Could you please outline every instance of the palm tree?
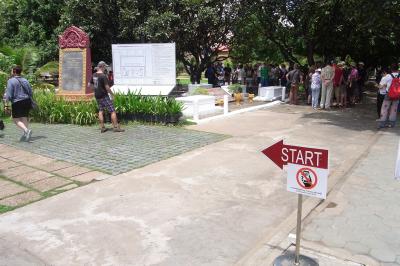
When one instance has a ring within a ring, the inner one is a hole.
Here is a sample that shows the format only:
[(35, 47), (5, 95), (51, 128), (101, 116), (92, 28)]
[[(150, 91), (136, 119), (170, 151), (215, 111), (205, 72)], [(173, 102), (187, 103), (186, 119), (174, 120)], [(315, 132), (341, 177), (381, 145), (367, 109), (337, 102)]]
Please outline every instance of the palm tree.
[(5, 45), (1, 45), (3, 46), (0, 46), (0, 53), (7, 57), (11, 58), (13, 60), (11, 60), (14, 65), (20, 65), (25, 73), (28, 74), (32, 74), (35, 69), (40, 61), (40, 56), (36, 48), (31, 46), (27, 46), (19, 48), (13, 48), (9, 46)]

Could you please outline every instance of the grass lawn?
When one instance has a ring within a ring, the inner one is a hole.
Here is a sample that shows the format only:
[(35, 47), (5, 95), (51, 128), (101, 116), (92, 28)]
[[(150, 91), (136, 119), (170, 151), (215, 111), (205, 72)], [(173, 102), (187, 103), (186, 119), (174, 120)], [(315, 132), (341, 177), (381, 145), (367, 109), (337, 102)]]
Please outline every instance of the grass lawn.
[[(177, 79), (177, 84), (186, 85), (190, 84), (190, 79), (189, 75), (185, 74), (180, 74), (180, 76), (179, 74), (177, 78), (176, 81)], [(203, 78), (200, 83), (208, 83), (208, 80)]]

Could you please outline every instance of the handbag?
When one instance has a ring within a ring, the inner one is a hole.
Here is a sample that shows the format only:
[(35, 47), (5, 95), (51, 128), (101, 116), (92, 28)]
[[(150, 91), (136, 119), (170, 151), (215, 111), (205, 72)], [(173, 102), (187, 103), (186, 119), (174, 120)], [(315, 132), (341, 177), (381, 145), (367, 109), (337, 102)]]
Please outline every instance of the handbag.
[[(32, 96), (30, 96), (31, 105), (31, 109), (36, 110), (34, 109), (38, 109), (38, 105), (37, 104), (34, 100)], [(20, 84), (26, 94), (29, 96), (28, 90), (22, 85), (21, 81), (17, 78), (16, 78)]]

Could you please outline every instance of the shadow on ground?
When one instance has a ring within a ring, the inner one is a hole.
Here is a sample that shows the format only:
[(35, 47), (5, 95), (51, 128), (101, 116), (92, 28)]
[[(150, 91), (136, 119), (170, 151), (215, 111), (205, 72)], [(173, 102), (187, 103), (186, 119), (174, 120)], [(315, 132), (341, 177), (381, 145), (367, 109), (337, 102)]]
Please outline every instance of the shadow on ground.
[[(376, 95), (374, 92), (367, 92), (364, 102), (348, 108), (338, 108), (334, 107), (329, 111), (320, 110), (318, 111), (312, 111), (311, 106), (307, 105), (304, 100), (300, 102), (300, 105), (296, 106), (288, 105), (282, 110), (273, 110), (276, 112), (299, 113), (298, 108), (307, 108), (311, 110), (301, 117), (307, 122), (311, 121), (316, 123), (330, 125), (350, 130), (362, 132), (365, 131), (377, 131), (377, 124)], [(398, 126), (394, 128), (385, 128), (379, 130), (385, 131), (389, 131), (394, 133), (400, 135), (399, 127)]]

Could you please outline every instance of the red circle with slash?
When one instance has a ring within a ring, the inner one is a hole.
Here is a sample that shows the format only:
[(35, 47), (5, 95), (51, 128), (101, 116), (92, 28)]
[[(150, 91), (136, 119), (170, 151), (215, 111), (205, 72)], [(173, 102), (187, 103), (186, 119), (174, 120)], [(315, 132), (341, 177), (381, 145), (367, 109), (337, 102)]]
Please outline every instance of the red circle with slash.
[(317, 175), (314, 170), (313, 170), (309, 168), (303, 168), (299, 169), (296, 175), (296, 178), (298, 185), (304, 189), (308, 190), (312, 189), (317, 185), (318, 181)]

